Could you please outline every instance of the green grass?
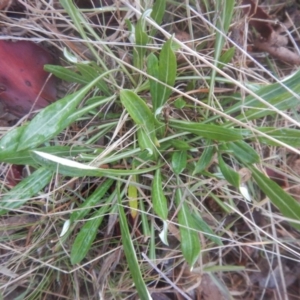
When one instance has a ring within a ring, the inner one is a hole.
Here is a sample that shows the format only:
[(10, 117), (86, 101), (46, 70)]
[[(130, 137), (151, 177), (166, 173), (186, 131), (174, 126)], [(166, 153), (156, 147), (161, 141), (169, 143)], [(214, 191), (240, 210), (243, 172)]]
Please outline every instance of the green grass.
[[(179, 1), (156, 1), (150, 12), (151, 1), (135, 1), (142, 5), (138, 10), (129, 1), (120, 7), (111, 6), (104, 12), (96, 8), (89, 10), (79, 9), (70, 1), (60, 0), (60, 10), (52, 8), (43, 16), (44, 20), (60, 20), (60, 30), (71, 28), (76, 40), (87, 51), (85, 56), (75, 52), (66, 41), (72, 39), (45, 28), (42, 33), (58, 48), (62, 66), (48, 65), (44, 68), (68, 84), (68, 91), (59, 100), (12, 128), (5, 128), (0, 140), (1, 182), (1, 234), (12, 216), (34, 215), (38, 218), (33, 226), (18, 228), (8, 235), (0, 234), (0, 246), (3, 253), (0, 287), (3, 299), (16, 292), (21, 299), (117, 299), (146, 299), (161, 286), (173, 293), (177, 289), (184, 294), (206, 273), (210, 274), (219, 290), (229, 299), (238, 293), (251, 271), (257, 271), (259, 257), (266, 257), (270, 260), (284, 256), (299, 263), (298, 244), (300, 224), (300, 204), (293, 196), (268, 177), (266, 168), (272, 166), (297, 183), (299, 175), (287, 161), (289, 153), (299, 154), (298, 101), (300, 72), (288, 69), (289, 78), (282, 82), (283, 74), (273, 74), (265, 69), (266, 61), (260, 60), (251, 68), (243, 63), (248, 54), (243, 49), (239, 55), (228, 37), (241, 13), (235, 2), (226, 0), (226, 10), (207, 1), (202, 5), (190, 0), (190, 6)], [(7, 185), (6, 176), (11, 164), (26, 165), (27, 175), (14, 187)], [(192, 39), (188, 46), (173, 34), (176, 30), (188, 32)], [(108, 12), (120, 21), (110, 24), (104, 17)], [(205, 15), (196, 11), (199, 7), (210, 10)], [(271, 58), (272, 71), (280, 64)], [(102, 22), (89, 19), (94, 12)], [(28, 32), (33, 36), (38, 30), (37, 26)], [(201, 295), (201, 285), (193, 291)], [(262, 289), (255, 292), (260, 296), (265, 295)], [(160, 279), (167, 276), (173, 283)], [(192, 276), (191, 283), (184, 276)], [(238, 277), (243, 283), (237, 287)], [(109, 27), (115, 28), (109, 35)]]

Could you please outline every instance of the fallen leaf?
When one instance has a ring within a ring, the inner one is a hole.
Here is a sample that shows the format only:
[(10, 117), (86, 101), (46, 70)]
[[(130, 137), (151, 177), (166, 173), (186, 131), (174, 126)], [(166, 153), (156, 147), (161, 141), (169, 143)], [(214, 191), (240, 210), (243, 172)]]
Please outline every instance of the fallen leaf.
[(11, 5), (12, 1), (13, 0), (0, 0), (0, 10), (2, 10), (7, 8)]
[(202, 277), (202, 279), (199, 287), (197, 289), (199, 293), (200, 291), (201, 298), (199, 299), (208, 300), (225, 300), (225, 298), (224, 296), (219, 289), (217, 285), (209, 274), (204, 274)]
[(260, 40), (257, 40), (253, 42), (255, 46), (258, 50), (267, 52), (274, 57), (282, 61), (292, 65), (300, 65), (300, 56), (287, 48), (282, 46), (279, 46), (273, 43), (270, 43), (270, 41), (265, 42)]
[(24, 166), (22, 165), (11, 165), (9, 169), (8, 170), (6, 177), (6, 181), (7, 181), (10, 187), (13, 187), (17, 185), (22, 179), (23, 178), (22, 173)]
[(45, 72), (43, 68), (45, 64), (53, 64), (54, 60), (50, 53), (35, 43), (28, 41), (21, 41), (15, 42), (0, 40), (0, 63), (1, 67), (0, 72), (0, 101), (3, 102), (9, 112), (17, 116), (23, 116), (33, 110), (44, 108), (46, 106), (50, 103), (56, 100), (56, 80), (53, 76), (48, 79), (49, 73)]
[(268, 40), (271, 35), (273, 31), (273, 29), (270, 24), (266, 21), (270, 19), (270, 18), (268, 14), (261, 9), (257, 4), (257, 2), (255, 3), (251, 0), (243, 0), (242, 4), (246, 6), (244, 9), (245, 14), (248, 14), (249, 20), (250, 18), (249, 23), (264, 39)]

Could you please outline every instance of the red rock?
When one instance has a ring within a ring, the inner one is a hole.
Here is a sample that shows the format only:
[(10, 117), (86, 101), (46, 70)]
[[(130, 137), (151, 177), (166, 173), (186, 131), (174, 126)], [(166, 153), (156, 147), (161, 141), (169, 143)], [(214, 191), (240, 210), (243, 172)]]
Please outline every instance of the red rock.
[(28, 113), (29, 111), (43, 108), (56, 100), (56, 81), (53, 76), (47, 81), (49, 74), (43, 70), (44, 64), (53, 64), (54, 60), (49, 52), (35, 43), (28, 41), (21, 41), (15, 42), (0, 40), (0, 101), (4, 103), (8, 112), (20, 117)]

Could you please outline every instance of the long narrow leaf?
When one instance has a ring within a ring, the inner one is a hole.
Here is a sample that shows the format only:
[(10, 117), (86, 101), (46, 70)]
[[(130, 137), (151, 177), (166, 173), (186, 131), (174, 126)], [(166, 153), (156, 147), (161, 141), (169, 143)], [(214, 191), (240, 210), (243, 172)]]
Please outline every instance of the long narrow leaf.
[(120, 93), (120, 98), (122, 103), (136, 124), (140, 126), (140, 130), (144, 131), (145, 134), (139, 132), (139, 142), (142, 149), (149, 148), (152, 153), (156, 153), (155, 145), (157, 142), (155, 134), (155, 124), (154, 117), (151, 111), (144, 101), (137, 95), (133, 91), (127, 90), (122, 90)]
[[(270, 136), (293, 147), (300, 147), (300, 131), (299, 129), (285, 128), (263, 127), (257, 129), (263, 132), (263, 133), (267, 133)], [(258, 137), (259, 140), (264, 143), (270, 145), (275, 146), (279, 145), (265, 137)]]
[(105, 215), (108, 211), (111, 203), (113, 199), (116, 196), (115, 193), (109, 197), (104, 205), (95, 213), (93, 215), (90, 220), (85, 223), (76, 237), (71, 250), (71, 262), (73, 265), (81, 262), (85, 257), (88, 252), (89, 251), (96, 236), (100, 225)]
[(228, 182), (229, 183), (235, 187), (237, 187), (237, 189), (240, 185), (240, 177), (238, 173), (236, 172), (225, 163), (221, 155), (220, 153), (218, 156), (219, 167), (224, 177)]
[(185, 201), (182, 201), (182, 193), (179, 187), (176, 191), (176, 203), (180, 208), (178, 215), (178, 222), (180, 226), (179, 229), (180, 229), (181, 247), (182, 252), (185, 259), (192, 269), (199, 256), (201, 248), (200, 246), (200, 242), (198, 234), (194, 229), (195, 229), (194, 221), (187, 205)]
[(212, 160), (213, 156), (215, 152), (215, 148), (212, 144), (210, 140), (208, 140), (207, 144), (197, 163), (196, 162), (195, 168), (193, 172), (193, 175), (195, 175), (202, 172), (203, 171), (208, 167)]
[[(152, 9), (151, 17), (159, 26), (161, 23), (162, 22), (166, 7), (166, 0), (155, 0), (155, 2)], [(150, 36), (154, 36), (156, 32), (156, 28), (153, 28), (150, 33)]]
[(150, 84), (150, 90), (152, 98), (153, 111), (156, 115), (157, 109), (161, 108), (165, 103), (172, 92), (171, 88), (168, 87), (161, 83), (164, 83), (170, 86), (174, 86), (175, 82), (176, 75), (177, 69), (177, 64), (176, 57), (173, 51), (172, 46), (172, 39), (169, 39), (163, 46), (161, 52), (159, 56), (159, 62), (153, 53), (148, 58), (147, 70), (148, 74), (158, 79), (158, 81), (149, 78)]
[(281, 188), (277, 183), (267, 177), (259, 171), (253, 166), (249, 165), (248, 167), (251, 171), (254, 179), (259, 187), (266, 195), (275, 206), (277, 206), (280, 211), (285, 217), (298, 221), (298, 223), (290, 222), (292, 226), (299, 230), (300, 230), (300, 203), (298, 202)]
[(86, 94), (97, 82), (101, 77), (100, 76), (94, 80), (87, 85), (79, 91), (60, 100), (55, 102), (44, 109), (27, 125), (21, 135), (17, 151), (29, 149), (38, 146), (56, 135), (69, 125), (68, 118), (75, 110), (77, 106)]
[(73, 211), (70, 217), (71, 222), (73, 222), (81, 219), (85, 217), (96, 204), (99, 204), (104, 195), (106, 194), (108, 190), (112, 185), (114, 181), (113, 179), (108, 179), (103, 183), (78, 207), (78, 209)]
[(2, 197), (0, 204), (0, 215), (2, 215), (8, 211), (8, 210), (12, 210), (20, 207), (24, 204), (44, 188), (50, 181), (53, 175), (52, 171), (46, 168), (40, 168), (19, 183), (11, 190), (7, 194)]
[(152, 200), (154, 212), (161, 218), (164, 220), (167, 220), (168, 214), (168, 209), (167, 200), (164, 194), (162, 186), (162, 181), (161, 170), (157, 169), (153, 180), (152, 189)]
[[(226, 35), (228, 31), (230, 26), (234, 8), (235, 1), (233, 0), (225, 0), (221, 1), (216, 1), (216, 20), (217, 18), (216, 26), (218, 29), (216, 32), (215, 44), (214, 51), (214, 62), (215, 66), (218, 66), (221, 53), (225, 42), (225, 38), (224, 35)], [(215, 83), (216, 69), (212, 69), (212, 71), (210, 85), (209, 99), (211, 99), (212, 94), (213, 94)]]
[(17, 150), (19, 143), (21, 137), (27, 125), (23, 125), (25, 126), (18, 127), (8, 132), (0, 141), (0, 148), (1, 152), (10, 153), (11, 151), (15, 152)]
[(256, 151), (247, 143), (243, 141), (236, 141), (234, 142), (229, 142), (225, 145), (230, 152), (231, 150), (231, 154), (238, 159), (241, 163), (248, 164), (258, 163), (260, 160), (260, 158)]
[(99, 177), (104, 176), (128, 176), (146, 173), (157, 169), (160, 166), (156, 166), (149, 168), (144, 169), (126, 170), (103, 169), (91, 166), (67, 159), (63, 158), (50, 154), (37, 151), (32, 151), (32, 156), (36, 161), (38, 163), (46, 167), (54, 172), (57, 172), (66, 176), (78, 177), (89, 176), (95, 176)]
[(140, 268), (132, 240), (129, 230), (127, 221), (123, 206), (122, 207), (121, 196), (119, 194), (118, 199), (119, 219), (123, 245), (124, 251), (128, 264), (131, 275), (136, 288), (140, 299), (150, 300), (151, 298), (144, 281), (141, 272)]
[(191, 122), (181, 121), (173, 119), (169, 119), (170, 127), (183, 131), (186, 131), (203, 137), (211, 140), (224, 141), (230, 141), (241, 140), (243, 137), (240, 131), (238, 130), (233, 129), (225, 128), (221, 126), (209, 124), (204, 124)]
[(145, 24), (144, 15), (142, 15), (140, 19), (138, 21), (135, 28), (135, 38), (136, 46), (134, 49), (133, 56), (134, 66), (140, 70), (144, 70), (144, 65), (146, 50), (147, 50), (146, 46), (148, 41), (148, 36), (145, 31)]

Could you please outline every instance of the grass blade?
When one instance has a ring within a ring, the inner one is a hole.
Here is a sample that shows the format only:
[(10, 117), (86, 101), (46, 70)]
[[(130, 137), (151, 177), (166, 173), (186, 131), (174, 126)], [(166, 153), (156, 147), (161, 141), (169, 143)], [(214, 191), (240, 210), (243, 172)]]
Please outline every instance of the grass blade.
[(203, 219), (199, 214), (194, 214), (192, 215), (194, 219), (195, 228), (200, 231), (210, 240), (216, 244), (220, 246), (224, 245), (220, 237), (215, 234), (211, 228)]
[(103, 169), (91, 166), (74, 161), (38, 151), (32, 151), (32, 157), (40, 164), (46, 167), (54, 172), (57, 172), (66, 176), (78, 177), (89, 176), (94, 176), (98, 177), (107, 176), (128, 176), (146, 173), (155, 170), (161, 166), (156, 166), (144, 169), (137, 168), (133, 170), (123, 170), (107, 169)]
[[(253, 178), (259, 187), (266, 195), (270, 200), (280, 211), (284, 216), (288, 218), (293, 219), (299, 222), (300, 220), (300, 203), (298, 202), (281, 188), (277, 183), (267, 177), (259, 171), (253, 166), (248, 166), (252, 173)], [(300, 223), (289, 222), (293, 227), (300, 230)]]
[(153, 111), (156, 115), (158, 109), (162, 107), (168, 99), (172, 92), (171, 88), (167, 87), (159, 82), (165, 83), (170, 86), (174, 86), (176, 77), (177, 68), (177, 64), (176, 57), (173, 51), (172, 46), (172, 39), (169, 39), (163, 46), (161, 52), (159, 56), (159, 62), (154, 54), (150, 55), (148, 61), (148, 74), (158, 79), (160, 82), (149, 78), (150, 86), (150, 92), (152, 97)]
[(98, 187), (83, 203), (79, 206), (77, 210), (73, 211), (70, 217), (71, 222), (74, 222), (83, 218), (89, 213), (92, 208), (100, 202), (102, 198), (107, 192), (114, 182), (114, 180), (112, 179), (108, 179)]
[[(216, 1), (216, 9), (218, 17), (217, 18), (216, 27), (219, 29), (216, 32), (215, 44), (214, 49), (214, 66), (218, 66), (221, 53), (225, 42), (225, 38), (224, 35), (226, 35), (228, 31), (230, 26), (234, 8), (235, 1), (233, 0), (226, 0), (222, 1)], [(209, 93), (209, 99), (211, 99), (214, 90), (216, 73), (216, 69), (214, 67), (212, 70)]]
[[(140, 299), (150, 300), (151, 298), (144, 281), (141, 272), (138, 262), (134, 246), (131, 237), (129, 230), (127, 221), (123, 206), (122, 205), (120, 190), (118, 193), (118, 199), (119, 219), (123, 245), (124, 251), (131, 275), (136, 288)], [(120, 188), (118, 185), (118, 191)]]
[(161, 172), (160, 168), (156, 170), (152, 186), (152, 199), (153, 209), (156, 214), (161, 218), (164, 220), (167, 220), (168, 214), (168, 209), (167, 200), (164, 194), (162, 186), (162, 179)]
[(204, 124), (191, 122), (181, 121), (173, 119), (169, 119), (170, 125), (170, 127), (183, 131), (186, 131), (203, 137), (211, 140), (224, 141), (233, 141), (242, 139), (243, 137), (240, 131), (238, 130), (233, 129), (225, 128), (221, 126), (209, 124)]
[[(259, 130), (278, 140), (287, 144), (293, 147), (300, 147), (300, 133), (299, 129), (285, 128), (263, 127), (258, 128), (258, 131)], [(265, 137), (258, 137), (259, 141), (260, 141), (268, 145), (274, 146), (278, 146), (278, 144), (277, 143), (270, 140)]]
[(102, 222), (105, 215), (108, 211), (111, 203), (113, 199), (116, 195), (114, 192), (107, 200), (105, 204), (95, 213), (93, 215), (90, 220), (87, 221), (81, 229), (76, 238), (72, 246), (71, 253), (70, 258), (71, 256), (71, 262), (73, 265), (79, 263), (83, 260), (90, 249), (94, 240), (95, 240), (98, 230), (98, 229)]
[(65, 128), (69, 125), (68, 118), (71, 114), (75, 112), (77, 106), (86, 94), (97, 82), (102, 76), (101, 75), (79, 91), (60, 100), (55, 102), (44, 109), (27, 125), (22, 133), (17, 150), (19, 151), (28, 149), (36, 147), (53, 137), (59, 133)]
[(146, 148), (150, 149), (151, 153), (156, 153), (155, 145), (157, 142), (155, 134), (155, 126), (154, 117), (151, 111), (144, 101), (132, 91), (128, 90), (122, 90), (120, 93), (120, 98), (122, 103), (136, 124), (140, 126), (140, 131), (143, 131), (143, 133), (140, 132), (138, 136), (139, 142), (141, 149), (146, 149)]
[(172, 155), (172, 168), (175, 174), (179, 175), (185, 169), (187, 162), (187, 151), (185, 150), (181, 150), (183, 151), (175, 151)]
[(134, 220), (137, 216), (138, 204), (138, 191), (136, 185), (136, 175), (133, 175), (131, 178), (130, 183), (128, 186), (127, 194), (128, 193), (129, 204), (131, 216)]
[(148, 40), (148, 36), (145, 31), (145, 17), (143, 14), (140, 19), (138, 21), (135, 28), (135, 39), (136, 47), (134, 48), (133, 57), (134, 66), (140, 70), (144, 70), (144, 64), (147, 47), (146, 47)]
[[(286, 80), (281, 83), (276, 83), (264, 86), (259, 89), (256, 94), (267, 102), (275, 107), (279, 110), (283, 111), (299, 106), (299, 98), (295, 96), (288, 91), (287, 88), (291, 90), (296, 94), (300, 95), (300, 87), (299, 83), (300, 79), (300, 71), (298, 71)], [(237, 112), (240, 112), (243, 107), (244, 109), (243, 113), (235, 117), (241, 121), (257, 119), (268, 115), (272, 115), (276, 114), (274, 111), (261, 102), (251, 95), (246, 97), (246, 98), (242, 106), (240, 101), (225, 111), (225, 113), (231, 115)]]
[(0, 141), (0, 148), (2, 153), (9, 153), (13, 151), (14, 153), (17, 149), (19, 144), (19, 141), (23, 133), (23, 132), (27, 126), (27, 125), (19, 127), (18, 127), (8, 132)]
[(8, 211), (8, 210), (12, 210), (20, 207), (34, 196), (44, 188), (50, 181), (53, 175), (52, 171), (46, 168), (40, 168), (19, 183), (12, 189), (2, 197), (0, 205), (0, 215), (2, 215)]
[[(162, 22), (166, 7), (166, 0), (156, 0), (152, 8), (151, 18), (159, 25), (162, 23), (160, 22)], [(157, 30), (158, 29), (154, 28), (150, 31), (150, 36), (154, 36)]]
[(211, 162), (211, 161), (216, 150), (215, 149), (210, 140), (208, 140), (204, 150), (195, 166), (195, 168), (193, 172), (193, 175), (200, 173), (206, 169), (206, 167), (208, 167)]
[(220, 153), (218, 156), (218, 161), (220, 169), (224, 177), (227, 181), (229, 183), (235, 187), (237, 187), (237, 189), (240, 185), (240, 177), (238, 173), (236, 172), (225, 163)]
[(243, 141), (237, 141), (233, 142), (230, 142), (226, 143), (225, 147), (229, 150), (229, 154), (231, 154), (235, 156), (241, 163), (248, 164), (258, 163), (260, 161), (260, 157), (257, 153), (250, 145)]
[(180, 206), (180, 209), (178, 213), (178, 222), (180, 226), (181, 248), (184, 257), (188, 264), (192, 268), (199, 256), (201, 248), (200, 247), (200, 243), (198, 233), (194, 230), (195, 226), (194, 225), (194, 221), (187, 205), (185, 201), (183, 201), (182, 196), (181, 190), (178, 188), (176, 191), (176, 200), (177, 206)]

